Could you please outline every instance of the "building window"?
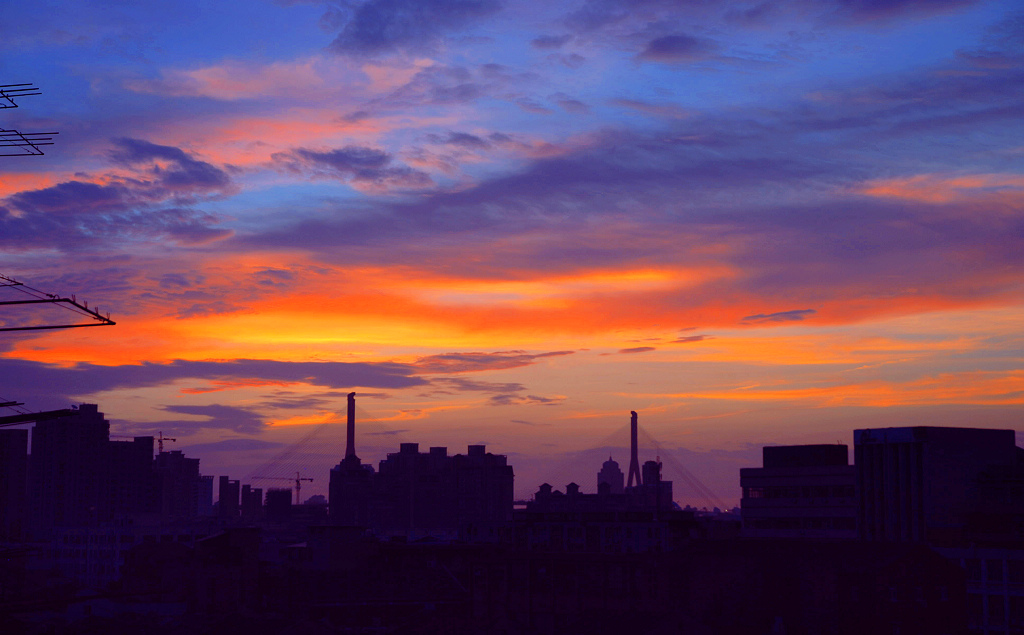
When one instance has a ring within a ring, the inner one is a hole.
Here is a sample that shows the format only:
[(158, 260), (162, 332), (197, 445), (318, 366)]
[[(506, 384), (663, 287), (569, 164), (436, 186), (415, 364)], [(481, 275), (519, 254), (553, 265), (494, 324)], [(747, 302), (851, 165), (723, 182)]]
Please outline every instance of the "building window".
[(1008, 570), (1008, 580), (1010, 584), (1019, 585), (1024, 584), (1024, 560), (1007, 560)]
[(1003, 596), (991, 595), (988, 598), (988, 622), (989, 626), (1003, 626), (1005, 619), (1005, 611), (1004, 600)]
[(1013, 627), (1020, 627), (1024, 626), (1024, 597), (1020, 596), (1009, 596), (1009, 615), (1010, 625)]
[(968, 594), (967, 611), (968, 624), (971, 626), (980, 626), (984, 623), (983, 606), (983, 599), (981, 594)]
[(967, 579), (974, 581), (982, 581), (982, 576), (981, 561), (974, 558), (968, 558), (965, 563), (966, 567)]
[(1003, 581), (1003, 566), (1001, 560), (996, 560), (990, 559), (985, 562), (986, 566), (987, 580), (990, 582), (994, 582), (998, 583)]

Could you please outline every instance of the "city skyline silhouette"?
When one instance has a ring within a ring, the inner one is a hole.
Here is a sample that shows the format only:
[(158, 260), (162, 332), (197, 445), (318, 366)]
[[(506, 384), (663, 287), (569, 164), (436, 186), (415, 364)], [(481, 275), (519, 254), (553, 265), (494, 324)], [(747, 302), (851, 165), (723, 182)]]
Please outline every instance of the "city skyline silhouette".
[[(686, 453), (721, 499), (736, 499), (725, 476), (756, 458), (758, 445), (845, 441), (849, 429), (910, 424), (1017, 426), (1022, 358), (1019, 225), (1022, 180), (1017, 129), (1019, 20), (1010, 2), (788, 3), (777, 11), (712, 2), (702, 7), (586, 1), (545, 5), (534, 22), (529, 11), (482, 0), (463, 14), (432, 2), (364, 1), (347, 9), (264, 2), (243, 22), (200, 5), (44, 12), (29, 4), (12, 8), (13, 41), (0, 71), (6, 84), (30, 83), (35, 92), (0, 110), (0, 128), (61, 131), (43, 156), (5, 157), (0, 165), (0, 273), (61, 297), (74, 296), (115, 316), (116, 328), (13, 332), (2, 343), (3, 397), (39, 411), (97, 402), (113, 419), (116, 434), (167, 434), (182, 448), (226, 442), (246, 452), (205, 452), (210, 471), (246, 475), (324, 421), (336, 421), (351, 389), (387, 431), (450, 448), (471, 442), (570, 463), (620, 427), (620, 412), (636, 410), (663, 447)], [(0, 302), (18, 295), (0, 287)]]
[[(392, 526), (431, 514), (407, 499), (422, 463), (437, 505), (469, 536), (499, 536), (508, 545), (671, 545), (678, 559), (703, 563), (688, 540), (720, 540), (737, 528), (730, 516), (659, 516), (666, 491), (681, 508), (733, 509), (752, 492), (828, 492), (835, 515), (785, 516), (766, 495), (762, 530), (851, 532), (853, 498), (882, 537), (918, 531), (924, 520), (844, 495), (861, 441), (853, 430), (1009, 429), (1024, 447), (1024, 149), (1024, 13), (1014, 0), (710, 0), (698, 3), (613, 0), (398, 0), (121, 3), (51, 1), (6, 6), (0, 87), (0, 200), (0, 416), (95, 405), (108, 421), (109, 474), (139, 470), (150, 438), (161, 453), (149, 484), (117, 478), (82, 484), (23, 461), (39, 487), (83, 487), (95, 505), (51, 509), (83, 523), (158, 503), (165, 516), (185, 507), (197, 458), (203, 487), (237, 496), (238, 517), (264, 514), (303, 530), (182, 531), (168, 549), (131, 543), (140, 532), (104, 535), (140, 547), (126, 563), (133, 584), (170, 594), (171, 580), (246, 578), (271, 560), (275, 581), (211, 601), (208, 611), (278, 588), (289, 611), (306, 588), (330, 622), (339, 598), (316, 588), (337, 570), (300, 576), (316, 553), (336, 564), (359, 536), (323, 522), (324, 509), (284, 502), (331, 496), (331, 474), (341, 474), (362, 520)], [(807, 614), (828, 603), (827, 590), (914, 614), (913, 602), (961, 602), (994, 629), (1024, 608), (991, 586), (1016, 576), (1016, 556), (940, 555), (862, 546), (797, 548), (826, 572)], [(547, 597), (537, 590), (591, 564), (581, 557), (509, 568), (441, 540), (454, 560), (430, 560), (426, 545), (374, 547), (359, 557), (403, 561), (410, 571), (441, 561), (455, 573), (432, 568), (417, 603), (477, 609), (496, 625), (507, 619), (490, 593), (537, 582), (507, 602), (532, 615), (527, 626), (556, 631), (566, 615), (535, 600), (559, 597), (565, 606), (658, 606), (636, 583), (615, 602), (570, 585)], [(806, 447), (847, 445), (849, 464), (813, 465), (836, 483), (776, 484), (771, 447)], [(479, 472), (505, 501), (509, 466), (520, 525), (501, 534), (495, 516), (445, 498)], [(1013, 508), (1012, 458), (982, 468), (964, 459), (964, 484)], [(880, 441), (873, 479), (914, 476), (877, 465), (930, 455), (899, 442), (945, 449), (938, 433), (906, 433), (913, 441)], [(650, 560), (626, 568), (663, 592), (697, 584)], [(609, 460), (618, 463), (633, 498), (602, 499), (595, 478)], [(782, 562), (759, 552), (733, 560), (726, 561), (716, 585)], [(71, 569), (98, 535), (72, 534), (48, 552)], [(970, 536), (1002, 535), (1002, 520), (958, 509)], [(346, 459), (348, 395), (359, 394), (357, 451)], [(690, 596), (709, 621), (733, 609)], [(360, 590), (371, 604), (393, 580), (384, 576)], [(631, 455), (629, 412), (639, 418), (638, 456)], [(774, 598), (736, 581), (765, 612)], [(741, 486), (740, 470), (756, 470), (770, 482)], [(935, 580), (901, 576), (902, 557)], [(368, 630), (387, 617), (370, 611), (353, 622)], [(899, 628), (880, 607), (870, 624)], [(779, 615), (778, 631), (811, 618)], [(793, 579), (776, 579), (778, 593), (796, 593)], [(864, 587), (871, 575), (889, 581), (885, 590)], [(608, 559), (597, 576), (618, 581)], [(846, 568), (846, 558), (863, 558), (866, 569)]]

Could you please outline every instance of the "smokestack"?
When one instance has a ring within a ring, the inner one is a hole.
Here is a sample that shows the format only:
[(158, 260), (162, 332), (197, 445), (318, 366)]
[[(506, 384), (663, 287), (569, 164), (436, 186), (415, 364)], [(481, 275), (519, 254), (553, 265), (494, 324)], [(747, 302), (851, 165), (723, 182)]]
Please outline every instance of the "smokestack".
[(356, 458), (355, 449), (355, 392), (350, 392), (347, 397), (348, 398), (347, 407), (347, 441), (345, 459)]
[(630, 464), (628, 472), (627, 487), (633, 487), (634, 474), (636, 478), (636, 485), (639, 486), (642, 482), (638, 458), (638, 430), (637, 413), (631, 410), (631, 455)]

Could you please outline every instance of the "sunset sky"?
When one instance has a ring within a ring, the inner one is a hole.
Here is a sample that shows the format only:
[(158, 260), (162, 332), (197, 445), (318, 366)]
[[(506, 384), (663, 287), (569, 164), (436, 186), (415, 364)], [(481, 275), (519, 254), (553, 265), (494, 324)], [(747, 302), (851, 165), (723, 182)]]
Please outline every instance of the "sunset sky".
[[(849, 443), (855, 427), (954, 425), (1024, 429), (1024, 15), (1018, 1), (924, 0), (580, 0), (566, 2), (476, 0), (260, 1), (38, 1), (5, 4), (0, 84), (32, 82), (43, 92), (0, 112), (1, 128), (60, 132), (44, 156), (0, 158), (0, 273), (109, 311), (117, 326), (0, 334), (0, 401), (17, 399), (34, 411), (97, 402), (117, 435), (165, 434), (212, 475), (312, 476), (307, 494), (326, 493), (327, 469), (342, 458), (345, 393), (358, 392), (357, 454), (374, 464), (402, 442), (447, 446), (452, 454), (478, 442), (510, 458), (521, 498), (545, 481), (596, 491), (596, 472), (611, 453), (626, 471), (629, 410), (640, 413), (642, 461), (660, 456), (680, 504), (709, 504), (683, 483), (685, 468), (730, 506), (739, 502), (738, 467), (759, 465), (762, 444)], [(6, 307), (0, 320), (19, 325), (64, 319), (52, 309)]]

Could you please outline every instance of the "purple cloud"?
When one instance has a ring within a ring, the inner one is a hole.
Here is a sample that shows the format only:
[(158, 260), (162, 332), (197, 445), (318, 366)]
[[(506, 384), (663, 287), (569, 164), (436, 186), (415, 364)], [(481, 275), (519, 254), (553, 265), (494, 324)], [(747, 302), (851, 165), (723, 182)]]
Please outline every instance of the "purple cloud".
[(114, 163), (137, 171), (135, 177), (113, 176), (106, 185), (80, 180), (66, 181), (47, 188), (18, 192), (7, 197), (0, 208), (0, 245), (25, 247), (55, 247), (67, 251), (80, 251), (100, 247), (109, 248), (113, 240), (129, 241), (169, 239), (188, 245), (202, 244), (226, 238), (232, 234), (230, 230), (216, 227), (221, 217), (190, 207), (199, 201), (221, 196), (230, 190), (232, 183), (224, 171), (208, 163), (194, 159), (178, 148), (158, 145), (135, 139), (117, 139), (110, 157)]
[(621, 354), (629, 354), (649, 352), (657, 350), (655, 347), (645, 346), (636, 347), (621, 349), (618, 352)]
[(3, 359), (0, 363), (0, 373), (9, 378), (7, 385), (12, 394), (18, 394), (27, 403), (39, 402), (41, 409), (69, 402), (81, 397), (105, 391), (165, 385), (183, 379), (236, 382), (253, 379), (297, 383), (304, 383), (338, 389), (351, 389), (362, 387), (394, 389), (428, 385), (429, 381), (415, 376), (417, 369), (411, 365), (389, 362), (371, 363), (319, 362), (284, 362), (269, 360), (239, 359), (227, 361), (194, 361), (178, 360), (164, 364), (147, 362), (132, 365), (108, 366), (80, 363), (66, 368), (23, 360)]
[(699, 342), (708, 339), (706, 335), (696, 335), (692, 336), (683, 336), (669, 342), (670, 343), (686, 343)]
[(574, 351), (557, 351), (533, 354), (522, 351), (506, 351), (492, 353), (476, 352), (439, 354), (419, 358), (413, 365), (421, 373), (456, 373), (516, 368), (534, 364), (540, 359), (548, 357), (570, 355)]
[(568, 34), (562, 35), (545, 35), (539, 36), (531, 40), (531, 44), (534, 48), (541, 49), (556, 49), (560, 48), (573, 38)]
[(473, 150), (483, 150), (491, 147), (491, 143), (481, 137), (467, 133), (457, 132), (451, 132), (445, 137), (440, 135), (432, 134), (427, 135), (427, 140), (434, 144), (443, 145), (450, 145)]
[(113, 140), (116, 148), (109, 154), (116, 164), (132, 166), (160, 159), (171, 162), (172, 168), (152, 167), (149, 171), (161, 185), (173, 190), (218, 190), (226, 188), (231, 181), (224, 171), (208, 163), (194, 159), (179, 148), (159, 145), (139, 139), (123, 138)]
[[(427, 373), (457, 373), (515, 368), (532, 364), (541, 358), (571, 354), (567, 351), (531, 354), (520, 351), (502, 353), (456, 353), (425, 357), (412, 364), (389, 362), (285, 362), (269, 360), (241, 359), (222, 361), (195, 361), (177, 360), (164, 364), (147, 362), (133, 365), (105, 366), (83, 363), (65, 367), (13, 359), (0, 359), (0, 374), (10, 378), (6, 385), (8, 390), (36, 408), (64, 407), (67, 403), (98, 392), (165, 385), (182, 380), (195, 380), (232, 385), (243, 385), (250, 380), (309, 384), (343, 390), (310, 397), (277, 399), (267, 402), (264, 406), (279, 408), (321, 407), (329, 397), (340, 398), (346, 391), (364, 387), (396, 389), (429, 386), (441, 391), (507, 394), (525, 391), (523, 384), (486, 382), (459, 377), (440, 377), (429, 380), (418, 376)], [(240, 412), (195, 406), (169, 406), (166, 411), (209, 416), (218, 428), (230, 421), (240, 428), (253, 429), (254, 420), (245, 419)], [(373, 396), (386, 397), (383, 393), (366, 393)], [(205, 392), (205, 386), (196, 391)]]
[[(173, 413), (200, 416), (206, 419), (198, 421), (185, 420), (177, 421), (163, 421), (146, 424), (149, 428), (169, 429), (175, 432), (202, 429), (225, 429), (244, 434), (253, 434), (261, 432), (265, 426), (263, 419), (253, 412), (244, 408), (220, 405), (166, 405), (159, 408), (164, 411)], [(140, 425), (134, 424), (132, 429), (138, 429)]]
[(565, 17), (565, 24), (572, 31), (585, 34), (604, 30), (609, 31), (624, 24), (630, 24), (635, 26), (677, 22), (685, 19), (722, 17), (726, 22), (740, 25), (759, 26), (777, 21), (801, 19), (811, 22), (826, 22), (834, 24), (866, 24), (916, 18), (953, 12), (978, 4), (982, 0), (780, 0), (776, 2), (763, 2), (739, 3), (732, 0), (713, 0), (709, 2), (690, 2), (682, 3), (663, 0), (585, 0), (584, 4)]
[(493, 395), (488, 401), (489, 405), (496, 406), (519, 405), (535, 405), (552, 406), (559, 405), (564, 401), (564, 397), (559, 397), (551, 398), (533, 395), (527, 395), (523, 396), (506, 394)]
[(78, 181), (68, 181), (43, 189), (20, 192), (10, 196), (7, 201), (10, 206), (22, 212), (29, 213), (86, 214), (94, 212), (120, 212), (128, 209), (132, 193), (126, 186), (120, 184), (102, 185)]
[(847, 23), (887, 21), (903, 18), (909, 18), (953, 12), (978, 3), (981, 0), (833, 0), (829, 2), (808, 2), (804, 1), (796, 4), (806, 6), (812, 10), (816, 9), (821, 10), (829, 21)]
[(433, 49), (446, 33), (462, 29), (481, 19), (497, 12), (502, 7), (496, 0), (368, 0), (357, 5), (341, 32), (328, 48), (334, 52), (349, 55), (377, 55), (401, 51), (408, 52)]
[(813, 315), (817, 312), (812, 309), (804, 309), (802, 310), (793, 310), (768, 314), (757, 314), (744, 317), (741, 321), (746, 324), (757, 324), (781, 322), (785, 322), (802, 321), (806, 318)]
[(709, 40), (701, 39), (685, 34), (673, 34), (656, 38), (650, 41), (642, 52), (638, 56), (640, 60), (665, 63), (676, 63), (691, 62), (706, 59), (712, 55), (718, 46)]
[(190, 445), (182, 447), (180, 450), (189, 455), (223, 452), (235, 452), (256, 451), (282, 447), (282, 443), (250, 438), (235, 438), (214, 442)]
[(348, 146), (343, 148), (326, 151), (317, 151), (304, 148), (273, 154), (272, 161), (278, 168), (297, 173), (307, 172), (321, 177), (336, 178), (358, 184), (366, 184), (388, 189), (422, 189), (434, 184), (426, 173), (403, 166), (392, 166), (392, 155), (372, 148), (356, 146)]
[(560, 93), (553, 96), (554, 100), (564, 111), (576, 114), (581, 114), (589, 112), (589, 107), (583, 102), (563, 94)]

